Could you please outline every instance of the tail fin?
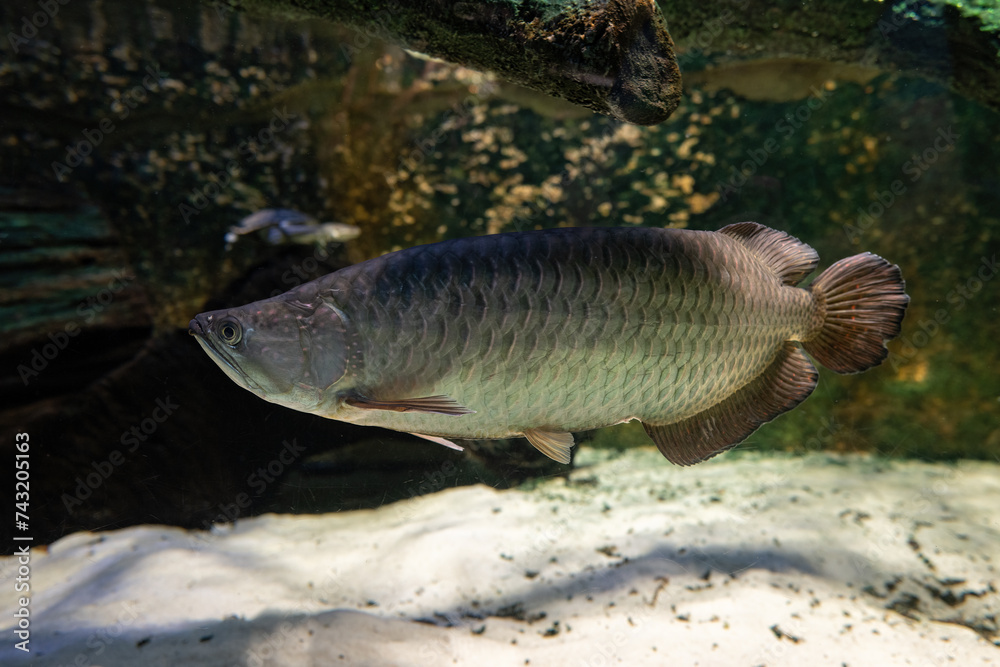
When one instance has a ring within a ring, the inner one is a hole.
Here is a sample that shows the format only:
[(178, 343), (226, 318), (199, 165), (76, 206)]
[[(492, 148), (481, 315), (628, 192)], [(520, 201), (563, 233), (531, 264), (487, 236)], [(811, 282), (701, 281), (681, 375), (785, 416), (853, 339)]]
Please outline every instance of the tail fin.
[(802, 342), (804, 349), (824, 366), (839, 373), (857, 373), (880, 364), (888, 354), (884, 342), (897, 336), (909, 301), (899, 267), (872, 253), (863, 253), (836, 262), (813, 281), (809, 288), (816, 298), (821, 312), (825, 309), (825, 322), (810, 340)]

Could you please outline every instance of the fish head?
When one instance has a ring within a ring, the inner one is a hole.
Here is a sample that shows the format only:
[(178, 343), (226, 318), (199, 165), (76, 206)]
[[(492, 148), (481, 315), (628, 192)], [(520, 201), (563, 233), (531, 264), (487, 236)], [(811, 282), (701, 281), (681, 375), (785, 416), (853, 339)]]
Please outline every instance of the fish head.
[(285, 299), (283, 295), (239, 307), (201, 313), (189, 322), (189, 331), (218, 366), (237, 384), (268, 401), (306, 412), (316, 412), (323, 401), (326, 390), (342, 381), (346, 373), (348, 355), (345, 319), (338, 309), (321, 301), (314, 304)]

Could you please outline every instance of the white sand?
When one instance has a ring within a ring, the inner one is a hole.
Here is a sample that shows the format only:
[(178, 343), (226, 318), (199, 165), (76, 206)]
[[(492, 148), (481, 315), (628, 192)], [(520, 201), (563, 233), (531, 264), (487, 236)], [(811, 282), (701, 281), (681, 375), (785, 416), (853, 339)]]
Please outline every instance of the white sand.
[[(674, 468), (651, 449), (632, 450), (618, 459), (585, 448), (570, 481), (550, 480), (529, 491), (498, 491), (480, 486), (454, 489), (369, 511), (313, 516), (262, 516), (210, 534), (153, 526), (106, 533), (79, 533), (32, 553), (32, 664), (127, 665), (769, 665), (1000, 665), (1000, 649), (966, 626), (995, 627), (1000, 606), (996, 565), (1000, 555), (1000, 466), (966, 461), (955, 466), (877, 461), (864, 457), (729, 455), (689, 469)], [(22, 664), (26, 656), (12, 647), (14, 559), (3, 559), (0, 664)]]

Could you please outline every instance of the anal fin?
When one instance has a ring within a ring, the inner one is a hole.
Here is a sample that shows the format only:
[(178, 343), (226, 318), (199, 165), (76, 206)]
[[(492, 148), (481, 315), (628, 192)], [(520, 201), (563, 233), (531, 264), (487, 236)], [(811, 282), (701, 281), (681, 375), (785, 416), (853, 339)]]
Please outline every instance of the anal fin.
[(443, 395), (434, 396), (396, 400), (375, 400), (357, 396), (347, 398), (344, 402), (356, 408), (363, 409), (383, 410), (399, 412), (418, 412), (459, 416), (476, 412), (463, 406), (450, 397)]
[(795, 407), (811, 394), (817, 383), (818, 374), (814, 366), (795, 343), (789, 342), (783, 346), (775, 360), (756, 378), (732, 395), (709, 409), (676, 423), (661, 425), (643, 424), (647, 433), (664, 456), (673, 463), (683, 466), (692, 465), (708, 459), (739, 444), (762, 424)]
[(464, 448), (449, 440), (441, 437), (417, 433), (411, 433), (411, 435), (433, 442), (458, 451), (464, 451)]
[(535, 428), (524, 429), (523, 434), (533, 446), (546, 456), (560, 463), (569, 464), (571, 460), (570, 451), (574, 443), (573, 434), (566, 432), (558, 432)]

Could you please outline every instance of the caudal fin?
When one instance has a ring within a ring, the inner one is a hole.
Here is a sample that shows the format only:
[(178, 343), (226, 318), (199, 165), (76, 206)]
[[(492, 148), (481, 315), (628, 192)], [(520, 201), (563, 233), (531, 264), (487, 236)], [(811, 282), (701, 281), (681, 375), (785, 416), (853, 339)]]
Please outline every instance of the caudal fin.
[(802, 343), (805, 350), (824, 366), (839, 373), (857, 373), (880, 364), (888, 354), (885, 342), (897, 336), (909, 301), (899, 267), (872, 253), (863, 253), (836, 262), (813, 281), (809, 288), (815, 296), (821, 310), (825, 309), (825, 321), (820, 330), (810, 339)]

